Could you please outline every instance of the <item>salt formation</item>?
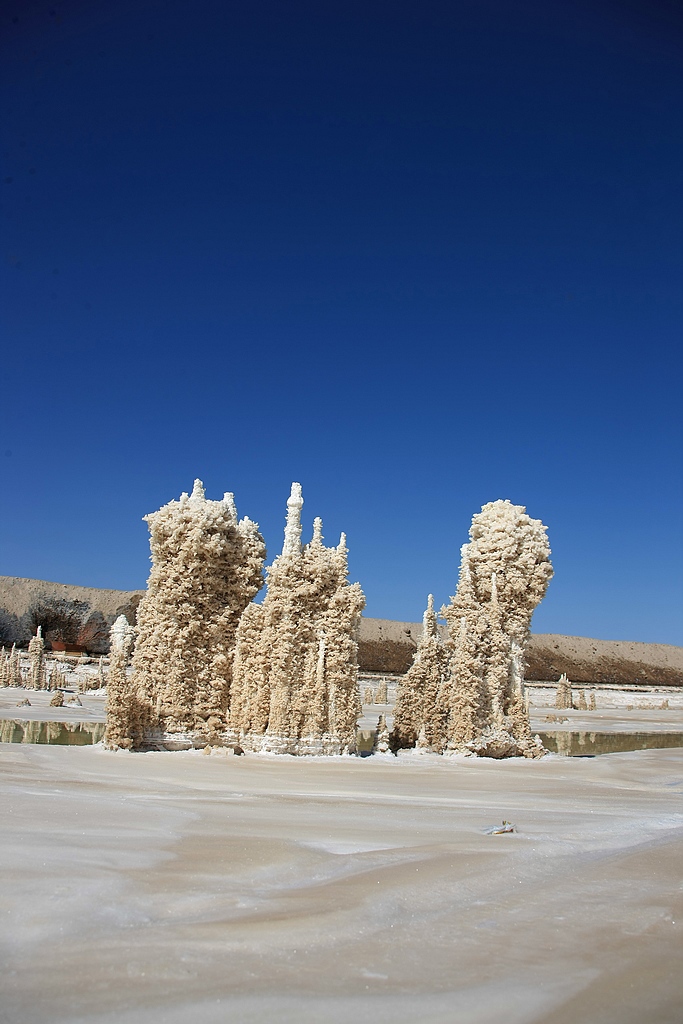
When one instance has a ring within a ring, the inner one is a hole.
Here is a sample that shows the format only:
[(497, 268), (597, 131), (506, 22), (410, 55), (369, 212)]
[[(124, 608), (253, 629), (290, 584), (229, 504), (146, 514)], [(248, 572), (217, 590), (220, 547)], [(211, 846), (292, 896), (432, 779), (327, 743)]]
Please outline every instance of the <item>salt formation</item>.
[(439, 749), (443, 741), (443, 719), (442, 700), (448, 653), (439, 632), (437, 616), (435, 612), (433, 595), (430, 594), (423, 618), (423, 629), (412, 664), (399, 686), (394, 714), (394, 729), (391, 743), (396, 747), (412, 747), (418, 742), (419, 747)]
[(9, 658), (9, 665), (8, 672), (9, 680), (8, 685), (12, 687), (21, 687), (24, 681), (22, 675), (20, 666), (19, 653), (14, 643)]
[[(201, 481), (196, 479), (192, 495), (185, 494), (144, 518), (149, 523), (152, 566), (146, 593), (138, 609), (137, 632), (130, 697), (134, 734), (127, 737), (136, 745), (152, 741), (168, 745), (174, 738), (182, 744), (193, 742), (202, 745), (224, 729), (231, 688), (231, 670), (236, 630), (241, 614), (262, 585), (262, 569), (266, 547), (256, 525), (247, 518), (238, 521), (233, 495), (228, 492), (221, 501), (207, 500)], [(116, 725), (109, 737), (124, 739)]]
[(64, 705), (64, 696), (62, 690), (57, 690), (54, 694), (49, 703), (51, 707), (60, 707)]
[[(546, 529), (540, 521), (529, 518), (524, 507), (500, 500), (487, 504), (473, 517), (469, 543), (463, 546), (457, 593), (442, 611), (449, 627), (443, 663), (439, 663), (436, 623), (432, 610), (425, 619), (425, 633), (432, 631), (432, 663), (427, 662), (430, 640), (423, 636), (413, 665), (400, 688), (398, 699), (398, 726), (393, 745), (400, 746), (416, 734), (421, 745), (443, 753), (461, 752), (493, 757), (523, 756), (538, 757), (544, 750), (531, 734), (523, 685), (524, 651), (528, 641), (532, 613), (544, 595), (552, 575)], [(429, 663), (430, 692), (426, 700), (419, 679)], [(430, 694), (436, 689), (436, 703)]]
[(105, 706), (106, 714), (106, 722), (104, 744), (109, 749), (130, 749), (133, 744), (133, 739), (141, 730), (143, 725), (141, 711), (135, 698), (135, 694), (127, 676), (127, 669), (135, 639), (135, 629), (129, 625), (125, 615), (120, 615), (110, 629), (110, 666)]
[[(589, 696), (588, 706), (588, 710), (592, 711), (596, 710), (596, 702), (595, 693), (591, 692)], [(668, 700), (665, 705), (668, 707)]]
[(44, 644), (41, 626), (37, 627), (36, 635), (31, 638), (28, 645), (28, 653), (30, 662), (29, 677), (31, 689), (47, 689), (47, 684), (44, 651)]
[(56, 665), (53, 665), (50, 673), (48, 689), (54, 690), (66, 687), (66, 677)]
[(357, 688), (357, 656), (360, 615), (365, 603), (360, 584), (349, 584), (345, 534), (336, 548), (323, 545), (322, 521), (316, 518), (311, 542), (302, 547), (301, 511), (303, 502), (300, 484), (294, 482), (288, 502), (283, 550), (267, 571), (267, 591), (262, 605), (251, 604), (244, 612), (237, 634), (229, 725), (233, 737), (246, 749), (295, 754), (334, 754), (355, 750), (357, 720), (362, 710)]
[(571, 684), (565, 672), (559, 678), (557, 687), (555, 705), (559, 709), (571, 709), (573, 706)]
[(6, 687), (10, 685), (9, 656), (3, 646), (0, 652), (0, 687)]
[(390, 753), (391, 747), (391, 737), (387, 725), (385, 716), (382, 713), (379, 718), (372, 749), (372, 754), (383, 754)]
[(365, 704), (370, 704), (374, 703), (374, 696), (373, 691), (371, 687), (365, 687), (364, 691), (363, 702)]
[(386, 680), (381, 680), (377, 687), (374, 698), (374, 704), (387, 704), (388, 700), (387, 684)]

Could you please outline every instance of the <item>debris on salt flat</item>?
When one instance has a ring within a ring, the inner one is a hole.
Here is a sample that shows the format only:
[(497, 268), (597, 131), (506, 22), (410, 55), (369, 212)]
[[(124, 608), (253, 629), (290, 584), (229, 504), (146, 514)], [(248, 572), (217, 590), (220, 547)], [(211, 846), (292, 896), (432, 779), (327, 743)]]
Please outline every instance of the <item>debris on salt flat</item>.
[(503, 820), (502, 824), (498, 826), (491, 826), (484, 829), (484, 834), (491, 835), (507, 834), (516, 832), (516, 826), (509, 821)]

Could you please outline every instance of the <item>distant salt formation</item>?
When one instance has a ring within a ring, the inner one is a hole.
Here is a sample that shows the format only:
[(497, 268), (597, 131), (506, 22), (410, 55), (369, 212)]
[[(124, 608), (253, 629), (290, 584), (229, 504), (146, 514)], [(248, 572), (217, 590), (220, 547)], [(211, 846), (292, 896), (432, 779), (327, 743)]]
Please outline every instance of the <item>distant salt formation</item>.
[(288, 501), (283, 550), (267, 571), (267, 592), (262, 604), (247, 606), (237, 632), (229, 723), (231, 734), (245, 749), (297, 754), (331, 754), (355, 751), (357, 721), (362, 711), (357, 686), (358, 667), (357, 657), (360, 617), (365, 601), (359, 584), (349, 584), (346, 539), (343, 533), (338, 547), (327, 548), (323, 543), (322, 520), (315, 518), (312, 541), (302, 547), (301, 511), (304, 504), (300, 484), (293, 483)]
[(374, 698), (374, 703), (385, 705), (388, 701), (388, 697), (387, 684), (386, 680), (381, 680), (377, 687)]
[(206, 499), (202, 482), (196, 479), (191, 496), (186, 493), (145, 518), (149, 526), (152, 566), (147, 592), (139, 604), (132, 681), (128, 691), (131, 703), (129, 719), (131, 735), (124, 735), (127, 711), (118, 711), (119, 719), (109, 732), (109, 745), (121, 745), (131, 739), (133, 746), (163, 744), (174, 738), (203, 745), (223, 731), (229, 702), (235, 635), (241, 614), (263, 584), (262, 569), (266, 549), (257, 525), (246, 517), (238, 521), (233, 495), (227, 492), (219, 502)]
[[(473, 517), (469, 543), (463, 546), (457, 593), (441, 613), (449, 624), (444, 654), (440, 654), (434, 612), (428, 607), (424, 635), (410, 670), (398, 690), (398, 727), (394, 731), (394, 745), (400, 747), (415, 735), (420, 746), (442, 753), (464, 752), (493, 757), (525, 756), (538, 757), (545, 751), (531, 734), (523, 685), (524, 651), (529, 639), (531, 615), (545, 593), (552, 574), (546, 530), (542, 523), (527, 516), (525, 508), (502, 500), (487, 504)], [(430, 696), (426, 700), (420, 680), (429, 678)]]
[(559, 678), (557, 687), (555, 705), (559, 709), (571, 709), (573, 705), (571, 684), (565, 672)]
[(28, 652), (30, 664), (29, 675), (30, 684), (31, 688), (38, 690), (47, 688), (46, 673), (44, 651), (45, 650), (41, 626), (37, 627), (36, 635), (31, 638), (28, 645)]
[(61, 689), (66, 687), (66, 678), (64, 673), (60, 670), (58, 666), (53, 664), (49, 676), (48, 689), (53, 690)]
[(24, 680), (21, 671), (18, 649), (14, 643), (9, 657), (8, 674), (9, 681), (8, 685), (12, 687), (20, 687), (24, 685)]

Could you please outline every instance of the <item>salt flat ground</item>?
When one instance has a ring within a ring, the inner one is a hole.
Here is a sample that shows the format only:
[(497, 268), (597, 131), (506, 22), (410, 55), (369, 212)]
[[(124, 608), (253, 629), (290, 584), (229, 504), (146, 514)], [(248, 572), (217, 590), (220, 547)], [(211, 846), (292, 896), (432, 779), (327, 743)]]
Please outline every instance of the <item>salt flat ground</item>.
[[(2, 743), (0, 747), (2, 947), (0, 1020), (25, 1024), (166, 1024), (242, 1022), (416, 1021), (479, 1024), (530, 1022), (636, 1024), (681, 1021), (683, 930), (683, 749), (655, 750), (582, 759), (549, 756), (537, 762), (448, 759), (426, 756), (315, 759), (189, 752), (132, 754), (93, 748)], [(515, 835), (486, 835), (484, 829), (506, 818), (518, 826)]]

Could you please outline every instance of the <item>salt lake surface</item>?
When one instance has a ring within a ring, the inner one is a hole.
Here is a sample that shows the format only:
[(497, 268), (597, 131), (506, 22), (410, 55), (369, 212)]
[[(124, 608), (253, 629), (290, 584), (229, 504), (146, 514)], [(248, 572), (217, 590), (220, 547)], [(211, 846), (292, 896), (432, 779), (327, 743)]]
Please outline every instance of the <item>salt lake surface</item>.
[[(683, 997), (680, 963), (683, 949), (683, 749), (652, 750), (582, 759), (548, 756), (540, 761), (443, 758), (413, 754), (392, 757), (311, 759), (194, 752), (133, 754), (90, 747), (0, 744), (2, 962), (0, 1020), (30, 1024), (185, 1024), (186, 1020), (256, 1022), (420, 1021), (477, 1024), (575, 1023), (634, 1024), (679, 1021)], [(484, 832), (506, 818), (518, 831), (502, 836)]]

